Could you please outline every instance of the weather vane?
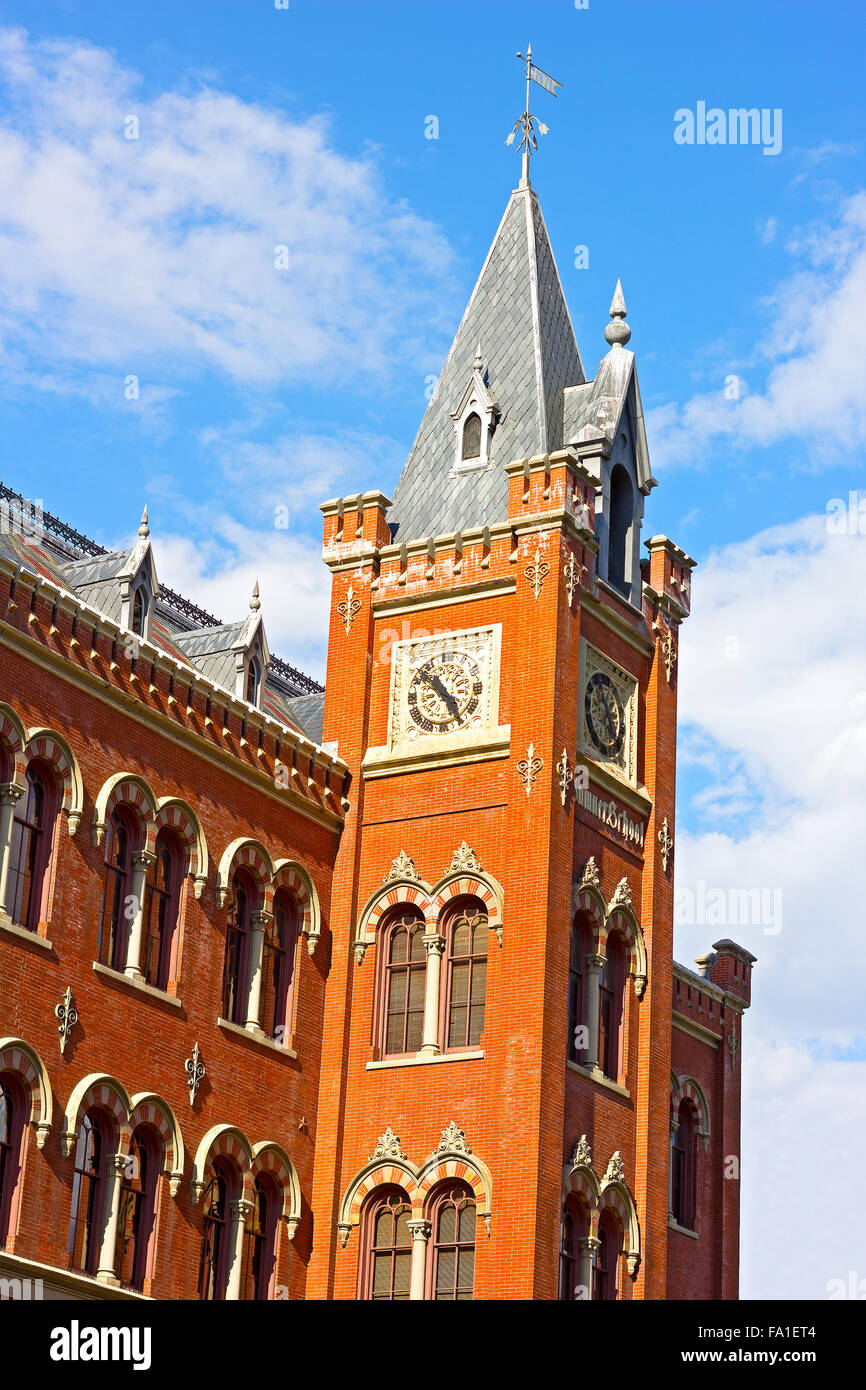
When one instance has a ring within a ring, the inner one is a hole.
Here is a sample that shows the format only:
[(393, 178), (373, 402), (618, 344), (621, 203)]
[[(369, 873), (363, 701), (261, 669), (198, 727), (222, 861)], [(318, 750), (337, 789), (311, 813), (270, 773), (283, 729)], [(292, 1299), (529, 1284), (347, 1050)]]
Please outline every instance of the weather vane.
[(532, 51), (530, 43), (525, 56), (518, 52), (516, 56), (525, 64), (526, 94), (525, 110), (516, 122), (506, 141), (507, 145), (512, 145), (518, 130), (522, 130), (522, 138), (518, 148), (523, 151), (521, 184), (529, 184), (529, 163), (531, 152), (538, 150), (538, 141), (536, 133), (543, 135), (548, 133), (548, 127), (537, 119), (530, 111), (530, 83), (534, 82), (553, 95), (557, 96), (557, 90), (562, 84), (532, 63)]

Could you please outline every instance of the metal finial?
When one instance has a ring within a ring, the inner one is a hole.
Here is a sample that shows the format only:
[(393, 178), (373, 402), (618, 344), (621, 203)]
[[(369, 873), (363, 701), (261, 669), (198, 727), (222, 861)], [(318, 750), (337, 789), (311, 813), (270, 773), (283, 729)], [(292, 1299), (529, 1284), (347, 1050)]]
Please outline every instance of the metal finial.
[(145, 504), (143, 510), (140, 524), (138, 530), (138, 535), (143, 538), (149, 537), (150, 531), (148, 521), (148, 509), (147, 504)]
[(604, 336), (609, 345), (623, 347), (629, 342), (631, 335), (631, 327), (624, 322), (627, 312), (626, 305), (622, 289), (621, 280), (618, 279), (609, 312), (612, 322), (606, 326)]
[(520, 187), (529, 187), (529, 162), (531, 153), (539, 148), (536, 132), (542, 135), (548, 133), (548, 126), (537, 120), (530, 110), (530, 82), (534, 82), (553, 95), (557, 95), (556, 89), (564, 85), (532, 63), (532, 46), (528, 43), (526, 56), (518, 52), (516, 56), (525, 64), (525, 75), (526, 85), (525, 108), (506, 140), (507, 145), (512, 145), (518, 130), (522, 130), (522, 137), (518, 147), (522, 152), (522, 173)]
[(259, 610), (261, 606), (259, 595), (259, 584), (257, 578), (253, 587), (252, 596), (250, 600), (249, 606), (252, 611), (255, 612)]

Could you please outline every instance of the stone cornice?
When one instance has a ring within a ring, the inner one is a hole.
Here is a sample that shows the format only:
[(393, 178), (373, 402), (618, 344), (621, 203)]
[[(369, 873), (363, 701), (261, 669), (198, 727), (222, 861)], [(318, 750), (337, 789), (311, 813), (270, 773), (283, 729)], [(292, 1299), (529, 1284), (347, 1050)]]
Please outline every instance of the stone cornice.
[(394, 615), (420, 607), (425, 608), (448, 606), (475, 599), (497, 597), (515, 593), (517, 585), (516, 577), (512, 576), (496, 577), (468, 583), (463, 586), (427, 590), (411, 594), (390, 595), (375, 598), (372, 605), (374, 613)]
[[(642, 616), (640, 630), (633, 627), (613, 609), (584, 590), (581, 593), (581, 607), (610, 630), (632, 646), (643, 655), (651, 657), (653, 653), (653, 645), (646, 633), (646, 626)], [(598, 586), (601, 590), (601, 580)]]

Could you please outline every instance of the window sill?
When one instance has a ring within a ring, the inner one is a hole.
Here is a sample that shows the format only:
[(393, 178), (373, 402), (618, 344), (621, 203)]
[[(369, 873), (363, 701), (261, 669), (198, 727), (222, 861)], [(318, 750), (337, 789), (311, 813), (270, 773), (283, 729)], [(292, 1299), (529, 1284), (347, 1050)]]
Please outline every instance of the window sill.
[(73, 1300), (123, 1300), (152, 1301), (148, 1296), (120, 1285), (110, 1285), (80, 1272), (49, 1265), (0, 1249), (0, 1270), (5, 1278), (15, 1277), (40, 1281), (45, 1288), (58, 1299)]
[(218, 1016), (216, 1025), (225, 1032), (246, 1042), (274, 1053), (287, 1060), (297, 1060), (297, 1052), (265, 1036), (261, 1030), (255, 1032)]
[(95, 960), (92, 964), (94, 972), (107, 983), (116, 985), (125, 986), (138, 993), (142, 994), (158, 1003), (168, 1004), (177, 1009), (182, 1010), (183, 1006), (179, 997), (170, 994), (149, 984), (142, 979), (129, 976)]
[(567, 1068), (591, 1080), (598, 1085), (627, 1100), (631, 1100), (630, 1091), (626, 1088), (608, 1078), (598, 1069), (590, 1069), (567, 1059)]
[(53, 945), (50, 939), (43, 937), (16, 924), (4, 913), (0, 912), (0, 931), (25, 944), (32, 945), (48, 951), (53, 951)]
[(366, 1063), (366, 1071), (421, 1065), (437, 1064), (484, 1059), (485, 1051), (474, 1051), (454, 1052), (434, 1054), (416, 1054), (405, 1057), (397, 1057)]
[(669, 1215), (668, 1224), (669, 1230), (675, 1231), (688, 1237), (695, 1240), (699, 1240), (699, 1232), (679, 1225), (673, 1217)]

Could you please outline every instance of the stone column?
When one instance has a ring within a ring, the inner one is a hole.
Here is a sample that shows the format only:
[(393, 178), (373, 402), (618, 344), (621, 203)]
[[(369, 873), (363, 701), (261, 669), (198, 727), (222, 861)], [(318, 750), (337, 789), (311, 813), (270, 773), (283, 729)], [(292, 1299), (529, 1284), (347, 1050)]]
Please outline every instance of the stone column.
[(421, 1052), (428, 1054), (440, 1054), (439, 1035), (440, 986), (442, 958), (445, 946), (445, 938), (435, 933), (425, 934), (423, 938), (427, 953), (425, 1000), (422, 1047)]
[(586, 969), (586, 1021), (588, 1037), (584, 1060), (584, 1065), (592, 1070), (597, 1070), (599, 1066), (598, 1048), (599, 1044), (599, 1017), (600, 975), (605, 963), (605, 957), (597, 954), (588, 954), (585, 959)]
[(668, 1171), (669, 1203), (669, 1220), (675, 1219), (673, 1211), (673, 1169), (674, 1153), (676, 1138), (679, 1126), (679, 1121), (678, 1117), (671, 1117), (670, 1128), (669, 1161)]
[(246, 1015), (245, 1026), (250, 1031), (257, 1032), (261, 1030), (260, 1009), (262, 978), (263, 942), (265, 930), (271, 919), (271, 913), (261, 910), (251, 915), (251, 932)]
[(11, 916), (6, 900), (10, 862), (14, 809), (25, 789), (13, 782), (0, 785), (0, 912)]
[(243, 1251), (245, 1230), (247, 1217), (253, 1210), (252, 1203), (245, 1198), (229, 1203), (231, 1218), (228, 1235), (229, 1245), (227, 1254), (228, 1269), (226, 1300), (240, 1301), (243, 1261)]
[(124, 974), (131, 977), (142, 979), (141, 958), (146, 877), (148, 868), (155, 862), (155, 854), (147, 849), (133, 853), (132, 858), (131, 890), (130, 895), (134, 901), (134, 915), (129, 927)]
[(578, 1262), (578, 1284), (581, 1291), (580, 1298), (586, 1301), (591, 1300), (592, 1296), (593, 1270), (595, 1252), (600, 1248), (600, 1241), (598, 1237), (587, 1236), (578, 1238), (579, 1257)]
[(116, 1247), (120, 1208), (122, 1181), (128, 1160), (127, 1155), (119, 1152), (106, 1156), (106, 1190), (104, 1198), (104, 1220), (96, 1280), (109, 1285), (118, 1285), (119, 1281), (115, 1268)]
[(425, 1296), (427, 1246), (432, 1227), (430, 1221), (423, 1219), (413, 1219), (407, 1223), (413, 1239), (410, 1284), (410, 1301), (423, 1301)]

